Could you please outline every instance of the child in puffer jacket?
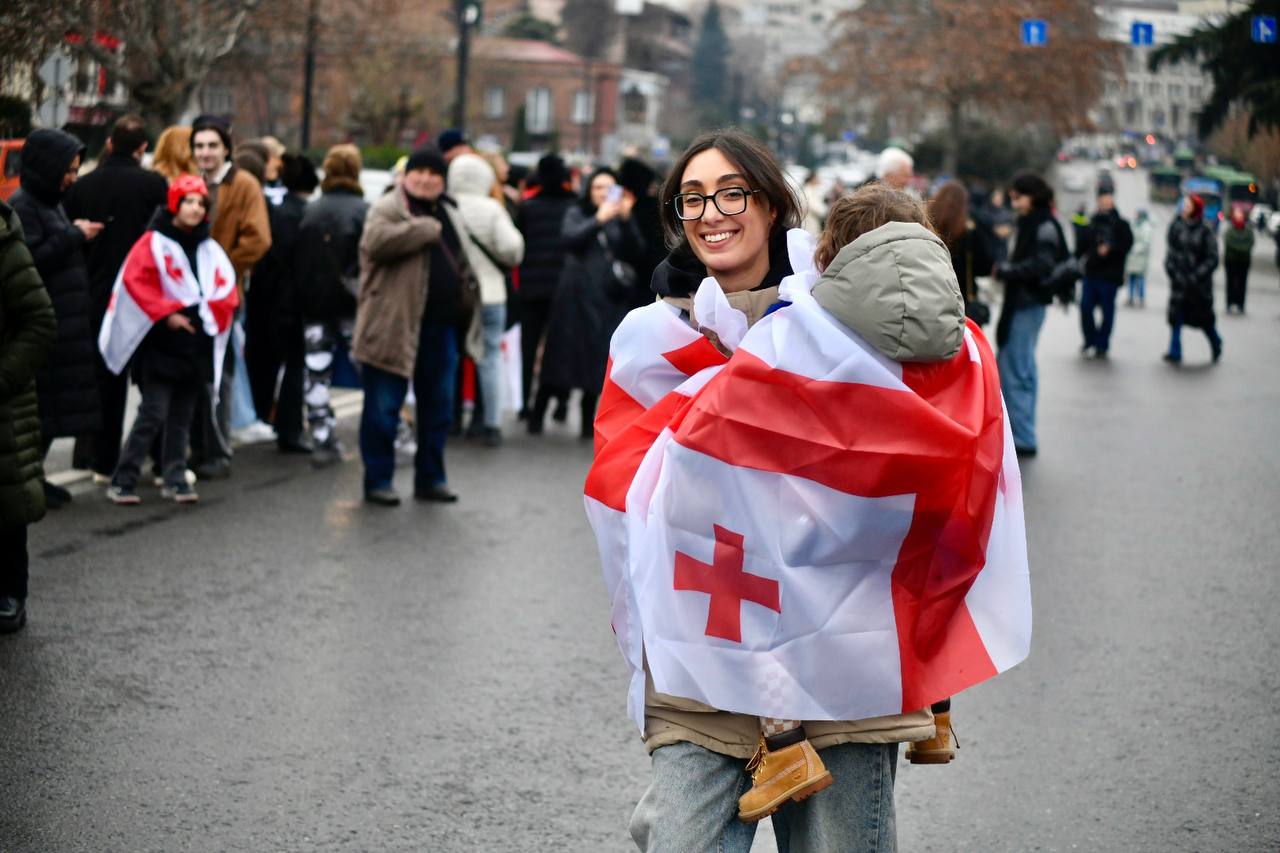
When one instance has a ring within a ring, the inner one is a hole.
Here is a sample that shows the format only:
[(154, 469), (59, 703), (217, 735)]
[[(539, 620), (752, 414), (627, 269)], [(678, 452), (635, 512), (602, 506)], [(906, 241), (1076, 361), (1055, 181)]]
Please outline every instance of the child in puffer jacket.
[[(885, 356), (899, 362), (944, 361), (956, 355), (962, 346), (965, 327), (963, 300), (946, 244), (934, 233), (924, 206), (907, 194), (877, 182), (833, 202), (816, 249), (815, 265), (822, 274), (812, 293), (818, 303)], [(810, 744), (801, 721), (760, 718), (760, 745), (747, 770), (753, 773), (753, 787), (739, 800), (739, 818), (752, 823), (772, 814), (788, 800), (799, 801), (832, 785), (833, 779)], [(911, 763), (942, 764), (954, 759), (949, 699), (932, 706), (937, 731), (933, 738), (908, 745), (906, 756)]]

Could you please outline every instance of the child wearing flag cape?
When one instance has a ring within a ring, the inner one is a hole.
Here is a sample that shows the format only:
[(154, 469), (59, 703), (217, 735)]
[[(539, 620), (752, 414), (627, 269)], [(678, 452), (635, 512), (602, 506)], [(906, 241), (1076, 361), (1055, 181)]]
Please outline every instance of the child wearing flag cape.
[(108, 368), (119, 374), (133, 358), (133, 375), (143, 394), (139, 409), (106, 495), (116, 505), (135, 505), (141, 501), (136, 489), (142, 465), (156, 437), (161, 435), (162, 496), (182, 504), (196, 503), (198, 496), (185, 477), (189, 432), (198, 396), (207, 383), (218, 384), (232, 317), (238, 302), (234, 270), (226, 254), (210, 236), (208, 190), (202, 178), (181, 175), (170, 187), (166, 209), (157, 212), (150, 229), (133, 246), (118, 276), (99, 337), (99, 346)]
[[(761, 717), (760, 722), (760, 746), (747, 768), (753, 774), (753, 787), (740, 798), (739, 817), (745, 821), (757, 821), (772, 814), (786, 801), (800, 801), (830, 786), (834, 780), (809, 742), (800, 721)], [(907, 194), (876, 182), (838, 200), (831, 207), (815, 253), (815, 266), (823, 276), (814, 290), (821, 304), (823, 279), (867, 275), (866, 269), (858, 270), (857, 258), (871, 255), (870, 246), (858, 242), (859, 238), (892, 223), (910, 223), (933, 230), (924, 206)], [(954, 758), (948, 700), (933, 706), (936, 734), (930, 740), (908, 744), (907, 759), (913, 763), (946, 764)], [(874, 308), (882, 303), (871, 290), (875, 285), (868, 278), (854, 280), (855, 298), (863, 303), (859, 313), (868, 328), (858, 329), (873, 345), (881, 344), (869, 330), (879, 321)], [(901, 352), (881, 350), (891, 359), (921, 362), (939, 360), (904, 357)], [(714, 344), (720, 347), (713, 332), (704, 331)], [(944, 289), (948, 283), (940, 278), (936, 285)]]

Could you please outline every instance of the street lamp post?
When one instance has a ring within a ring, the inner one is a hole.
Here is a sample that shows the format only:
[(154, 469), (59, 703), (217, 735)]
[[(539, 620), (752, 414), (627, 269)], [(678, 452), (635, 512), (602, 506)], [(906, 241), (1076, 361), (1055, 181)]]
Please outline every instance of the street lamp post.
[(481, 0), (455, 0), (455, 12), (459, 35), (457, 57), (457, 75), (453, 122), (454, 126), (460, 129), (465, 129), (466, 119), (466, 103), (469, 62), (471, 29), (479, 24), (481, 13)]
[(315, 53), (317, 22), (317, 0), (310, 0), (306, 29), (306, 42), (304, 68), (303, 111), (301, 129), (301, 147), (305, 152), (310, 146), (311, 116), (312, 112), (315, 64)]

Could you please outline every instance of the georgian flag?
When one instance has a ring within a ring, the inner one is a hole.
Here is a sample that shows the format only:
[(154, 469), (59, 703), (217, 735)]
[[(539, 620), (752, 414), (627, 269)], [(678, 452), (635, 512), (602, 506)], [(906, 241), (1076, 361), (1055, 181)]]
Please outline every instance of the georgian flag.
[(887, 359), (820, 307), (809, 292), (816, 281), (812, 237), (792, 230), (787, 241), (795, 274), (782, 281), (781, 298), (788, 303), (744, 333), (714, 279), (705, 279), (695, 299), (697, 316), (734, 352), (728, 359), (664, 302), (631, 312), (615, 334), (597, 420), (596, 457), (586, 482), (586, 510), (598, 540), (618, 643), (632, 673), (628, 713), (643, 729), (645, 664), (659, 692), (694, 699), (721, 710), (798, 720), (848, 720), (915, 711), (1015, 666), (1029, 654), (1031, 615), (1021, 484), (992, 351), (977, 327), (969, 325), (961, 352), (948, 362), (903, 365)]
[(214, 365), (215, 389), (219, 384), (233, 316), (238, 303), (234, 269), (222, 248), (212, 239), (205, 239), (197, 249), (197, 270), (193, 272), (186, 253), (174, 240), (154, 231), (148, 231), (134, 244), (116, 279), (98, 341), (105, 364), (114, 373), (120, 373), (154, 324), (181, 309), (197, 304), (203, 331), (214, 339)]

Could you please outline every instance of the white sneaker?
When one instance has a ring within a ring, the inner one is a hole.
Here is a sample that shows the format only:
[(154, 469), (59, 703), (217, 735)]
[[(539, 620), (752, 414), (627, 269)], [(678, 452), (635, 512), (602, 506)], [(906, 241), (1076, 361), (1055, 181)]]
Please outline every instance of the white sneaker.
[[(185, 469), (184, 477), (188, 485), (194, 486), (198, 479), (196, 472), (190, 469)], [(157, 488), (164, 488), (164, 480), (162, 476), (155, 476), (153, 479), (153, 485)]]
[(277, 436), (274, 428), (259, 420), (246, 427), (233, 431), (232, 436), (233, 445), (251, 445), (276, 441)]

